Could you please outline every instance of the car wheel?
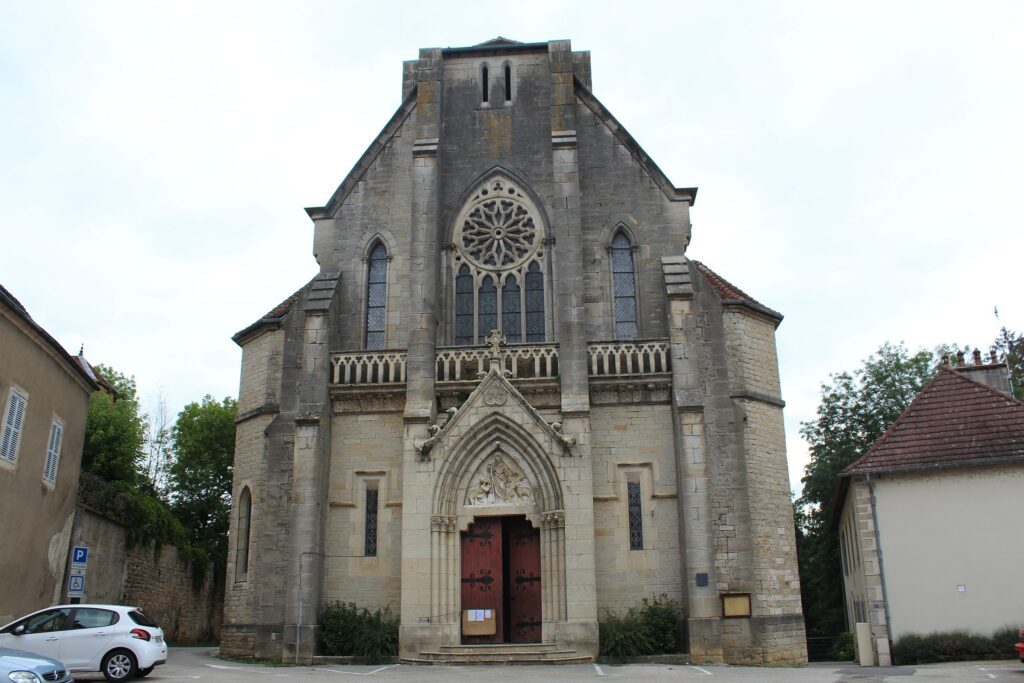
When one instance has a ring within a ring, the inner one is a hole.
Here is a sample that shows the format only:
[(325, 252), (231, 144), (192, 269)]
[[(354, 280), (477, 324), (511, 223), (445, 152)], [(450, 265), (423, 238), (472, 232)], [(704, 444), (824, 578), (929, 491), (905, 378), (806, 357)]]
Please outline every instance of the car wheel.
[(107, 680), (115, 683), (128, 680), (136, 676), (137, 670), (137, 663), (135, 657), (129, 650), (119, 649), (110, 652), (105, 655), (102, 661), (101, 669), (103, 674)]
[(151, 673), (155, 669), (155, 665), (142, 669), (138, 670), (136, 675), (140, 678), (144, 677)]

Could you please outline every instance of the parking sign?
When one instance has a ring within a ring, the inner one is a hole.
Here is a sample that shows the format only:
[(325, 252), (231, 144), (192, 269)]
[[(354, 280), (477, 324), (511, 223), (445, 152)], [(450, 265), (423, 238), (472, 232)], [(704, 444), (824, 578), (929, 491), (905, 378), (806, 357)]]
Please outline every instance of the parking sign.
[(72, 562), (76, 564), (83, 564), (87, 563), (88, 557), (88, 547), (80, 546), (74, 546), (72, 554)]

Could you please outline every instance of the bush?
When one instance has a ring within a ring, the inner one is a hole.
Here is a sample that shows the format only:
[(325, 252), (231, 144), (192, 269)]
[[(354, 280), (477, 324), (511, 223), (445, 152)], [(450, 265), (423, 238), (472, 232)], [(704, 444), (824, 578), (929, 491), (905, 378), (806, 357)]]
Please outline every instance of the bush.
[(833, 657), (839, 661), (850, 661), (855, 659), (854, 634), (851, 632), (845, 632), (839, 635), (833, 648)]
[(398, 647), (399, 619), (388, 608), (378, 609), (371, 613), (367, 608), (358, 609), (355, 603), (336, 601), (325, 605), (321, 613), (318, 640), (321, 654), (333, 656), (354, 656), (364, 658), (370, 663), (378, 663), (385, 658), (397, 655)]
[(606, 618), (600, 625), (600, 655), (611, 657), (628, 657), (679, 652), (679, 624), (681, 613), (677, 602), (663, 594), (660, 596), (643, 600), (640, 608), (631, 608), (621, 616), (611, 611), (607, 613)]
[(902, 665), (985, 659), (1007, 659), (1015, 657), (1013, 646), (1017, 639), (1017, 628), (1005, 627), (988, 636), (962, 631), (939, 632), (928, 634), (908, 634), (900, 637), (893, 646), (895, 662)]

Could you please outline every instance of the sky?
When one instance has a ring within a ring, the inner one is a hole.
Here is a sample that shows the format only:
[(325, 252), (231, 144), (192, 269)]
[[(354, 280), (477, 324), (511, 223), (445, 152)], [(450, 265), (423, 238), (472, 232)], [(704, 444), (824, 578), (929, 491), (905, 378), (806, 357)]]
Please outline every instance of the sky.
[(886, 340), (929, 349), (943, 343), (988, 347), (1001, 325), (1024, 330), (1024, 302), (1019, 271), (1024, 245), (1020, 205), (1024, 172), (1024, 2), (877, 2), (537, 2), (495, 3), (195, 2), (21, 2), (0, 0), (0, 280), (67, 349), (135, 376), (144, 405), (152, 410), (160, 393), (173, 417), (188, 401), (237, 395), (241, 352), (230, 338), (315, 275), (311, 224), (302, 207), (323, 205), (401, 102), (401, 61), (418, 57), (418, 48), (472, 45), (501, 35), (524, 42), (571, 39), (574, 50), (591, 50), (594, 92), (678, 187), (699, 186), (688, 256), (702, 261), (752, 296), (786, 316), (777, 333), (792, 487), (797, 490), (808, 455), (798, 425), (814, 418), (822, 382), (832, 373), (854, 369)]

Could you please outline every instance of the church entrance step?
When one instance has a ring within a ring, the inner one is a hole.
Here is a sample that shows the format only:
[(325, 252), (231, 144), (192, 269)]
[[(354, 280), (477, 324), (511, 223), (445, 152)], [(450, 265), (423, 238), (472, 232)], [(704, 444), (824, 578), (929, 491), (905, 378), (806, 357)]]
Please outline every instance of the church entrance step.
[(403, 659), (403, 663), (430, 664), (576, 664), (593, 662), (593, 658), (589, 656), (581, 656), (574, 650), (559, 649), (555, 643), (538, 643), (534, 644), (448, 645), (439, 647), (439, 651), (424, 651), (416, 658)]

